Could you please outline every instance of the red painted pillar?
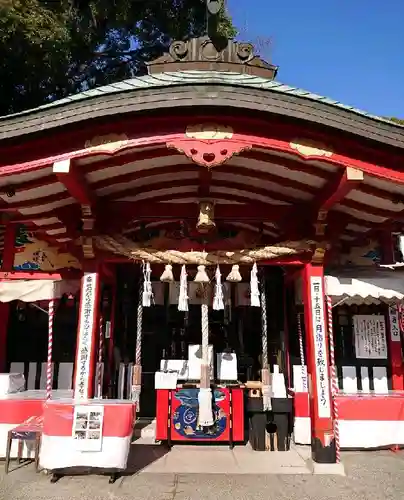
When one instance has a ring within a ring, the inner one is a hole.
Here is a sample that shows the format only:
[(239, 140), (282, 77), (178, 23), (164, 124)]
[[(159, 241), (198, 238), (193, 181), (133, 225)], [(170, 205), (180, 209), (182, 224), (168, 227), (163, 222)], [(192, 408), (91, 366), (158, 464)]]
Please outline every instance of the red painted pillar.
[[(7, 272), (12, 271), (14, 266), (15, 247), (16, 225), (14, 224), (8, 223), (5, 228), (3, 258), (2, 271)], [(6, 367), (7, 343), (7, 338), (10, 309), (10, 303), (4, 303), (0, 302), (0, 373), (5, 371)]]
[(332, 415), (332, 405), (329, 373), (330, 373), (327, 336), (327, 328), (325, 300), (323, 267), (307, 264), (303, 271), (303, 296), (306, 336), (306, 352), (309, 381), (310, 413), (312, 434), (311, 443), (313, 461), (320, 463), (336, 463), (336, 454)]
[(100, 305), (100, 279), (98, 269), (94, 272), (84, 272), (81, 284), (81, 291), (77, 340), (74, 383), (74, 398), (77, 400), (85, 400), (94, 397), (94, 382), (96, 361), (97, 345), (97, 337), (99, 325)]
[(404, 390), (404, 375), (401, 342), (401, 336), (398, 309), (397, 305), (388, 305), (387, 330), (387, 335), (389, 350), (389, 360), (392, 377), (392, 390)]

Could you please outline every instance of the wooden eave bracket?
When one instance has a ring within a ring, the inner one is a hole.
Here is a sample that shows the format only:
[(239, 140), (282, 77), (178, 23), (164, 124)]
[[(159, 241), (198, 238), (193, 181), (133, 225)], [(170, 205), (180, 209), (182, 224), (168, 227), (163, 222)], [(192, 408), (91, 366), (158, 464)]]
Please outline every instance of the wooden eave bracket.
[(53, 171), (60, 182), (64, 185), (71, 196), (80, 204), (81, 210), (81, 217), (83, 224), (83, 234), (80, 241), (85, 259), (93, 259), (95, 256), (93, 242), (93, 234), (96, 217), (96, 213), (97, 199), (91, 190), (83, 173), (70, 159), (67, 159), (53, 163)]
[(337, 178), (333, 180), (330, 184), (326, 186), (321, 195), (320, 198), (315, 200), (316, 210), (316, 221), (314, 224), (316, 236), (324, 236), (327, 226), (327, 220), (329, 211), (337, 204), (341, 202), (347, 195), (351, 191), (357, 188), (364, 181), (364, 172), (358, 169), (350, 167), (346, 167), (343, 172), (338, 174)]
[(319, 265), (324, 263), (324, 261), (326, 254), (327, 250), (329, 250), (330, 246), (327, 242), (323, 241), (325, 242), (319, 242), (314, 248), (312, 256), (311, 263)]
[(92, 192), (82, 171), (69, 159), (56, 162), (53, 165), (53, 172), (57, 178), (65, 187), (71, 196), (81, 205), (87, 206), (94, 210), (97, 203), (96, 197)]
[(94, 259), (95, 255), (93, 241), (93, 235), (95, 222), (95, 218), (92, 215), (91, 205), (82, 205), (81, 207), (82, 213), (83, 229), (83, 235), (81, 238), (81, 242), (83, 253), (84, 259)]

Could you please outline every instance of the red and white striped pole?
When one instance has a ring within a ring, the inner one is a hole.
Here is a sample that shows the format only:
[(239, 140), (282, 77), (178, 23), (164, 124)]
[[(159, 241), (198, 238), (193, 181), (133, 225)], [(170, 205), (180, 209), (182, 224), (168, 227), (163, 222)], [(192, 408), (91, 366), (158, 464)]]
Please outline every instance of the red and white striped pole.
[(47, 369), (46, 392), (46, 399), (49, 400), (52, 394), (53, 378), (52, 362), (53, 340), (53, 332), (54, 310), (54, 301), (53, 299), (49, 301), (48, 314), (48, 341), (47, 364)]
[(305, 360), (303, 340), (302, 326), (301, 321), (301, 313), (297, 313), (297, 325), (299, 345), (301, 368), (302, 388), (303, 392), (307, 392), (308, 390), (307, 369), (306, 370)]
[(102, 385), (103, 379), (102, 375), (103, 373), (103, 368), (102, 364), (103, 358), (103, 318), (101, 315), (99, 323), (99, 349), (98, 360), (97, 381), (97, 385), (98, 397), (101, 398), (102, 396)]
[(341, 460), (340, 453), (339, 419), (338, 408), (336, 396), (337, 396), (339, 390), (338, 385), (338, 380), (336, 367), (335, 362), (335, 354), (333, 330), (332, 303), (331, 297), (327, 296), (327, 306), (328, 326), (329, 342), (330, 354), (331, 376), (331, 387), (333, 415), (334, 429), (334, 433), (336, 452), (336, 462), (340, 463)]

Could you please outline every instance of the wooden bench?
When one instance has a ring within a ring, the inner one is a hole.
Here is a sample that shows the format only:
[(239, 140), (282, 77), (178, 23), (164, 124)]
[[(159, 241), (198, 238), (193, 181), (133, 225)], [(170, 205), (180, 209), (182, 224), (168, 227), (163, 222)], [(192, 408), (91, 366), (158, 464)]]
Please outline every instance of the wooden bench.
[(8, 432), (5, 465), (5, 473), (8, 474), (12, 444), (13, 440), (18, 440), (18, 453), (17, 458), (19, 464), (22, 459), (23, 447), (23, 443), (28, 441), (30, 442), (34, 442), (34, 460), (37, 473), (39, 469), (39, 455), (43, 428), (42, 417), (31, 417)]

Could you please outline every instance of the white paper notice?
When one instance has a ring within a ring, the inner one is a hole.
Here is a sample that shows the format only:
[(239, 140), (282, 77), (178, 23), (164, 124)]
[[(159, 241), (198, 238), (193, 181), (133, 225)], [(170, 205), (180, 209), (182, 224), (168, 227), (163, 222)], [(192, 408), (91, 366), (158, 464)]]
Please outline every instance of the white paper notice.
[(353, 315), (355, 343), (356, 357), (359, 359), (387, 359), (388, 357), (386, 337), (386, 330), (385, 319), (383, 315)]

